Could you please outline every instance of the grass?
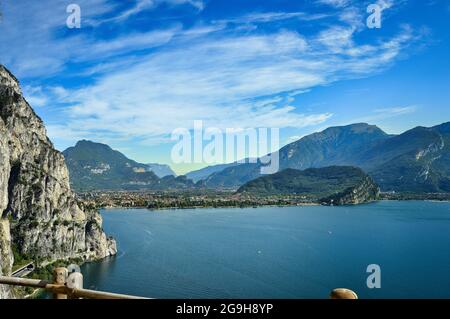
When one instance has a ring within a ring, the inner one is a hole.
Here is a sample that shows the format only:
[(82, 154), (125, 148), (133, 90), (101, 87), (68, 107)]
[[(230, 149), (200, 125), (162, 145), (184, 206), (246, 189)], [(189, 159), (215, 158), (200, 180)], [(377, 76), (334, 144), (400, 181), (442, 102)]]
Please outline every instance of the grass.
[(14, 257), (14, 263), (12, 269), (13, 272), (29, 263), (33, 262), (33, 259), (28, 256), (24, 255), (21, 253), (16, 245), (12, 244), (12, 249)]

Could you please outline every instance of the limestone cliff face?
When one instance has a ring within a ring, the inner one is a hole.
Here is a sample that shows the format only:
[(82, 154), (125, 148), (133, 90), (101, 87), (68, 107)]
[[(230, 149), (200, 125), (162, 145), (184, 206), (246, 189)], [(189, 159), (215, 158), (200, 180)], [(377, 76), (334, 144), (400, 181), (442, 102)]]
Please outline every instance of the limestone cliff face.
[[(44, 125), (23, 97), (17, 80), (7, 69), (0, 65), (0, 243), (0, 271), (4, 274), (10, 272), (12, 260), (11, 253), (11, 244), (22, 254), (48, 260), (65, 259), (71, 257), (80, 257), (87, 260), (105, 257), (116, 253), (115, 240), (107, 238), (103, 230), (101, 216), (95, 211), (83, 211), (78, 205), (69, 185), (69, 174), (62, 154), (55, 149), (47, 137)], [(2, 294), (2, 288), (0, 288), (0, 298)]]
[(338, 206), (343, 205), (354, 205), (366, 203), (380, 199), (379, 198), (380, 193), (380, 189), (370, 176), (366, 176), (359, 184), (346, 190), (342, 192), (326, 198), (320, 200), (321, 203), (325, 205), (334, 205)]
[[(0, 275), (6, 275), (10, 273), (13, 262), (13, 255), (11, 251), (11, 246), (10, 227), (8, 219), (0, 219)], [(11, 296), (10, 290), (8, 287), (0, 285), (0, 298), (10, 298)]]

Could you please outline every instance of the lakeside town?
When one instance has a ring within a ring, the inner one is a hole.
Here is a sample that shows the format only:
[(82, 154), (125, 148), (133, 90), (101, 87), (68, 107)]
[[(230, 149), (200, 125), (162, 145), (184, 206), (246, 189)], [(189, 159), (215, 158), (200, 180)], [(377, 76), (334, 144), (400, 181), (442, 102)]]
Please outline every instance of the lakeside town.
[[(246, 194), (239, 194), (229, 191), (191, 192), (165, 192), (143, 191), (94, 191), (76, 194), (78, 199), (86, 208), (92, 209), (113, 208), (145, 208), (153, 210), (162, 209), (214, 208), (218, 208), (233, 207), (238, 208), (268, 206), (296, 206), (319, 205), (320, 203), (312, 198), (302, 195), (285, 195), (257, 196)], [(380, 194), (380, 200), (417, 200), (450, 201), (450, 194), (446, 193), (421, 194), (405, 193), (385, 192)]]
[(232, 207), (241, 208), (248, 207), (271, 206), (288, 206), (315, 205), (319, 204), (306, 196), (292, 195), (287, 195), (283, 196), (279, 195), (261, 197), (250, 195), (237, 194), (233, 192), (221, 191), (213, 191), (205, 193), (195, 192), (163, 192), (141, 191), (96, 191), (92, 192), (80, 193), (76, 196), (87, 209), (114, 208), (132, 208), (165, 209), (209, 208)]

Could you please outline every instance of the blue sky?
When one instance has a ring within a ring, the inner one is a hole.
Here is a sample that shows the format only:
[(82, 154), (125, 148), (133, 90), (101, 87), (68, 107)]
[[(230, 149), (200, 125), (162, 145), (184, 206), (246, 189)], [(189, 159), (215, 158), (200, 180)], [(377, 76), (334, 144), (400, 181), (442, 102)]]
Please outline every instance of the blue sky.
[[(207, 164), (173, 164), (169, 155), (174, 142), (169, 137), (175, 128), (192, 128), (194, 120), (203, 120), (205, 126), (223, 128), (272, 127), (280, 128), (281, 145), (330, 126), (361, 122), (376, 124), (389, 133), (398, 133), (419, 125), (430, 126), (450, 120), (449, 100), (450, 2), (446, 0), (345, 0), (288, 0), (135, 0), (123, 1), (101, 0), (44, 0), (40, 1), (2, 0), (0, 6), (3, 15), (0, 25), (0, 62), (16, 74), (30, 103), (45, 122), (50, 137), (58, 149), (63, 150), (82, 138), (109, 144), (137, 161), (168, 163), (180, 174)], [(373, 2), (383, 5), (381, 29), (369, 29), (366, 24), (367, 6)], [(76, 2), (81, 8), (81, 29), (69, 29), (66, 25), (66, 6)]]

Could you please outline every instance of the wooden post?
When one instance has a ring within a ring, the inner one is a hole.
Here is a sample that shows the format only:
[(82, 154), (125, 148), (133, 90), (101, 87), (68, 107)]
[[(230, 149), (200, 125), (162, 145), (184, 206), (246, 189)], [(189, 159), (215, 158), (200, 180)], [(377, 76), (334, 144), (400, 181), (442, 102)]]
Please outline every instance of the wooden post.
[(77, 289), (83, 289), (83, 276), (81, 273), (77, 272), (73, 272), (68, 276), (66, 284), (69, 289), (68, 289), (71, 293), (68, 294), (69, 299), (79, 299), (73, 292)]
[[(60, 267), (54, 269), (53, 280), (54, 284), (56, 285), (60, 285), (64, 286), (66, 283), (67, 274), (68, 272), (66, 268)], [(67, 295), (66, 294), (56, 293), (53, 296), (54, 299), (67, 299)]]
[(343, 288), (337, 288), (339, 289), (335, 289), (331, 292), (330, 297), (332, 299), (358, 299), (358, 297), (356, 293), (351, 290)]

